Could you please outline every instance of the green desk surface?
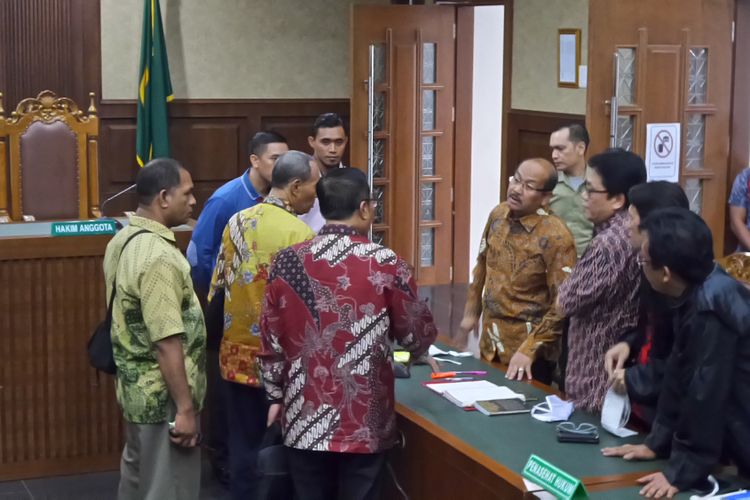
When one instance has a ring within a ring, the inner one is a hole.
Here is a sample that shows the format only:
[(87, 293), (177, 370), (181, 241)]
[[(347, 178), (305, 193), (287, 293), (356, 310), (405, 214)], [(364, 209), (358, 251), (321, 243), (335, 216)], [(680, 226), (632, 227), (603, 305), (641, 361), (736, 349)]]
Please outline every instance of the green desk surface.
[[(616, 488), (603, 491), (589, 492), (589, 499), (624, 500), (642, 499), (646, 497), (639, 496), (639, 492), (642, 486), (625, 486), (627, 487)], [(705, 494), (698, 491), (690, 491), (686, 492), (681, 492), (672, 498), (679, 500), (687, 500), (693, 495), (698, 495)], [(724, 494), (735, 491), (740, 488), (740, 485), (733, 485), (732, 487), (728, 487), (719, 491), (719, 494)]]
[[(589, 492), (589, 499), (624, 500), (642, 499), (646, 497), (640, 496), (639, 492), (642, 486), (626, 486), (626, 487), (610, 489), (605, 491)], [(692, 495), (689, 493), (681, 493), (674, 497), (672, 497), (680, 500), (687, 499)]]
[[(623, 439), (612, 435), (600, 428), (600, 444), (559, 443), (556, 439), (555, 423), (540, 422), (525, 414), (489, 417), (477, 411), (464, 411), (421, 384), (430, 379), (430, 367), (423, 365), (411, 367), (411, 379), (396, 379), (396, 401), (493, 460), (520, 475), (527, 460), (532, 453), (537, 455), (578, 478), (586, 478), (586, 483), (595, 484), (602, 481), (593, 478), (598, 477), (652, 472), (663, 468), (664, 461), (640, 462), (628, 462), (618, 458), (603, 457), (600, 451), (602, 447), (641, 442), (646, 438), (643, 434)], [(506, 380), (502, 371), (475, 358), (452, 358), (461, 361), (462, 365), (442, 364), (442, 370), (487, 370), (486, 379), (498, 385), (506, 385), (512, 390), (543, 401), (547, 393), (531, 384)], [(588, 422), (600, 426), (598, 416), (575, 411), (570, 420), (575, 423)]]

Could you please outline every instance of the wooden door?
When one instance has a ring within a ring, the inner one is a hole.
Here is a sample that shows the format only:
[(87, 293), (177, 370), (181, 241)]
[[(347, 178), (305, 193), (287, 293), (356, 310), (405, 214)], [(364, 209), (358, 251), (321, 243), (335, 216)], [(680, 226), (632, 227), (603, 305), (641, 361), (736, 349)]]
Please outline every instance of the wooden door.
[(724, 238), (726, 205), (732, 70), (732, 40), (734, 0), (589, 0), (589, 84), (587, 100), (587, 121), (592, 141), (590, 151), (594, 154), (609, 146), (610, 126), (610, 101), (613, 95), (615, 75), (613, 64), (615, 52), (619, 60), (617, 128), (614, 142), (645, 157), (646, 123), (681, 122), (681, 147), (680, 178), (694, 211), (702, 215), (712, 230), (717, 254), (721, 254)]
[(351, 156), (352, 165), (365, 169), (368, 164), (368, 79), (372, 71), (373, 90), (372, 109), (373, 125), (372, 154), (373, 196), (380, 201), (373, 232), (373, 240), (383, 242), (414, 266), (420, 285), (449, 284), (452, 278), (453, 240), (453, 187), (455, 28), (455, 8), (429, 6), (374, 6), (358, 5), (353, 7), (352, 40)]

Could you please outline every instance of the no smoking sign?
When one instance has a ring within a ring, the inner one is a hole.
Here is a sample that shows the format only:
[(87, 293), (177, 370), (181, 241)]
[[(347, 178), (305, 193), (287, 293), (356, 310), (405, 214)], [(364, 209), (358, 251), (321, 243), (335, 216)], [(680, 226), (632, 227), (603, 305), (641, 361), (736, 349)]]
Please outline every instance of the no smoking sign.
[(647, 124), (647, 143), (646, 159), (645, 159), (649, 181), (664, 180), (672, 182), (678, 182), (679, 178), (680, 134), (680, 123), (663, 123), (659, 124)]

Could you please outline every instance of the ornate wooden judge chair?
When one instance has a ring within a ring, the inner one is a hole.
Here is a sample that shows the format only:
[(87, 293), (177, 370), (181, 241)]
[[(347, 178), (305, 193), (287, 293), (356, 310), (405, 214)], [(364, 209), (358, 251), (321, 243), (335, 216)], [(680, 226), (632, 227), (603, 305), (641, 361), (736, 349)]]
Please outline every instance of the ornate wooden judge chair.
[(94, 93), (90, 93), (90, 103), (87, 114), (83, 113), (75, 102), (65, 97), (60, 97), (46, 89), (36, 97), (23, 99), (9, 117), (5, 117), (0, 93), (0, 222), (32, 220), (86, 219), (100, 217), (98, 177), (98, 131), (99, 123), (94, 102)]
[(717, 259), (717, 263), (730, 275), (739, 281), (743, 283), (746, 287), (750, 288), (750, 253), (745, 253), (739, 252)]

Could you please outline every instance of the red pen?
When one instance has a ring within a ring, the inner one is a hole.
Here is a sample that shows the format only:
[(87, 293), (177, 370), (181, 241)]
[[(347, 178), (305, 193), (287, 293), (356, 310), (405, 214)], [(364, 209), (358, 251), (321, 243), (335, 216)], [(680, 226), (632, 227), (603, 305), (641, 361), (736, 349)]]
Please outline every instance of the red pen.
[(428, 382), (431, 383), (435, 383), (433, 384), (440, 383), (461, 382), (478, 380), (474, 377), (452, 377), (448, 378), (442, 378), (438, 379), (434, 382)]
[(440, 372), (432, 373), (430, 378), (434, 379), (453, 378), (458, 376), (469, 375), (486, 375), (487, 371), (452, 371), (448, 372)]

